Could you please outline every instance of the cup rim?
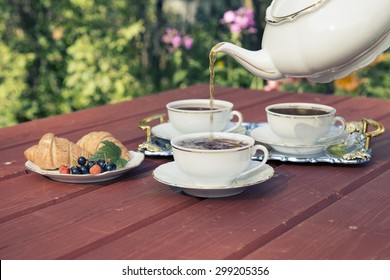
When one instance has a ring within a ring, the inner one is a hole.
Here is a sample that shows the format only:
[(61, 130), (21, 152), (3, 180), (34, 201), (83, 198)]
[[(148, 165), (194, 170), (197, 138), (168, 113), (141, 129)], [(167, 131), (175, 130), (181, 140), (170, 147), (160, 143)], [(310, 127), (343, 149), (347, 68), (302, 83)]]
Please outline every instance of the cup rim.
[[(328, 105), (316, 103), (296, 102), (288, 102), (284, 103), (279, 103), (273, 104), (266, 106), (265, 110), (267, 114), (280, 117), (293, 118), (315, 118), (330, 117), (328, 116), (333, 115), (337, 112), (335, 108)], [(316, 109), (322, 109), (327, 111), (327, 113), (326, 114), (316, 115), (302, 115), (286, 114), (274, 112), (271, 111), (271, 109), (278, 108), (287, 108), (285, 107), (294, 108), (303, 107), (307, 108)]]
[(217, 108), (212, 110), (210, 109), (198, 111), (191, 110), (187, 110), (179, 109), (172, 106), (186, 106), (191, 105), (194, 103), (200, 103), (209, 105), (210, 103), (210, 99), (181, 99), (179, 100), (173, 101), (166, 104), (166, 107), (168, 111), (176, 112), (181, 113), (186, 113), (201, 114), (213, 112), (213, 113), (218, 112), (226, 111), (227, 110), (231, 110), (233, 107), (233, 103), (229, 102), (230, 101), (215, 99), (213, 101), (215, 106), (220, 104), (221, 108)]
[[(172, 148), (182, 151), (188, 152), (201, 153), (208, 153), (206, 154), (215, 153), (221, 153), (228, 152), (245, 150), (255, 145), (255, 141), (253, 138), (246, 135), (226, 132), (200, 132), (198, 133), (193, 133), (177, 136), (171, 139), (171, 144)], [(235, 148), (223, 149), (214, 150), (189, 148), (178, 145), (177, 142), (187, 139), (195, 138), (208, 137), (212, 134), (216, 138), (221, 139), (219, 138), (227, 139), (238, 140), (242, 141), (246, 143), (246, 145)]]

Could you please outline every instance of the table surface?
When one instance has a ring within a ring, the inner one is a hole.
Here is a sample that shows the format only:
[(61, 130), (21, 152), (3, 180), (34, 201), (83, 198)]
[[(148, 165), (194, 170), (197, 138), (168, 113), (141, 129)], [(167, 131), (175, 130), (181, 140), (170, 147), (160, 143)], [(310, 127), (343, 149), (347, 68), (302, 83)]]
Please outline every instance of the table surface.
[[(173, 157), (146, 157), (140, 165), (117, 179), (101, 183), (79, 184), (61, 183), (27, 170), (23, 150), (37, 143), (43, 134), (50, 132), (75, 142), (90, 131), (110, 131), (130, 150), (136, 151), (139, 144), (145, 140), (145, 133), (137, 126), (140, 120), (150, 115), (166, 112), (165, 105), (169, 101), (191, 98), (208, 98), (208, 85), (196, 85), (188, 88), (172, 90), (112, 105), (103, 106), (39, 120), (0, 129), (0, 259), (390, 259), (390, 139), (388, 131), (372, 140), (372, 159), (364, 164), (299, 163), (268, 161), (276, 172), (272, 178), (264, 182), (247, 188), (240, 194), (229, 197), (213, 199), (187, 195), (155, 180), (152, 173), (158, 166), (172, 161)], [(215, 97), (233, 102), (234, 108), (242, 112), (246, 122), (266, 122), (264, 107), (272, 103), (289, 102), (314, 102), (334, 106), (347, 121), (358, 121), (366, 117), (380, 122), (386, 127), (390, 127), (390, 101), (371, 98), (315, 94), (304, 94), (261, 91), (237, 88), (217, 87)]]

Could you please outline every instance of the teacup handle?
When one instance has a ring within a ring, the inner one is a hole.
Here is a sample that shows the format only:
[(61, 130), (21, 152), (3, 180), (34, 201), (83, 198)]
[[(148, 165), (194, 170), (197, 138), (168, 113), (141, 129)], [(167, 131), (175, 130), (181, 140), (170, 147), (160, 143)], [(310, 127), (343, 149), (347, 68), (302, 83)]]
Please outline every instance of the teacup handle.
[(345, 119), (339, 116), (337, 116), (333, 118), (333, 124), (331, 125), (335, 125), (338, 122), (342, 123), (341, 124), (341, 128), (336, 134), (331, 136), (332, 137), (324, 137), (318, 140), (319, 143), (324, 143), (329, 141), (333, 139), (335, 139), (344, 133), (346, 128), (346, 123)]
[(338, 134), (335, 136), (337, 136), (344, 132), (346, 128), (346, 122), (344, 118), (339, 116), (335, 116), (337, 117), (334, 117), (333, 121), (333, 125), (334, 125), (338, 122), (341, 123), (342, 128)]
[(254, 156), (258, 150), (261, 150), (263, 153), (263, 157), (261, 162), (259, 165), (252, 168), (242, 173), (237, 177), (235, 179), (245, 176), (252, 172), (257, 171), (258, 171), (264, 166), (268, 159), (269, 155), (268, 149), (265, 146), (257, 144), (258, 145), (254, 145), (251, 150), (251, 155)]
[(225, 131), (223, 132), (229, 132), (233, 131), (239, 127), (243, 121), (243, 117), (241, 113), (239, 111), (233, 110), (230, 114), (230, 120), (234, 118), (235, 115), (238, 119), (237, 123), (232, 127), (228, 129)]

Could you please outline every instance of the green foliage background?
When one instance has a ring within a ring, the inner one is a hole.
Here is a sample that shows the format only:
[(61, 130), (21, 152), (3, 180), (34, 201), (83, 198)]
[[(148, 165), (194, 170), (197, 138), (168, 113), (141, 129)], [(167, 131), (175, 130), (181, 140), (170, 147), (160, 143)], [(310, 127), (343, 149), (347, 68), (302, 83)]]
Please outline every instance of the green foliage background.
[[(209, 83), (208, 53), (217, 42), (229, 40), (251, 49), (259, 49), (261, 34), (264, 25), (264, 11), (272, 0), (242, 1), (238, 0), (222, 1), (202, 1), (197, 13), (195, 22), (189, 22), (179, 16), (163, 10), (164, 0), (145, 0), (141, 1), (121, 0), (110, 1), (100, 0), (0, 0), (0, 127), (86, 108), (121, 101), (171, 88), (184, 87), (198, 83)], [(360, 75), (366, 79), (357, 90), (347, 92), (335, 88), (333, 84), (321, 85), (300, 82), (284, 85), (283, 90), (324, 92), (329, 93), (363, 95), (390, 98), (389, 60), (371, 68), (363, 70)], [(221, 55), (216, 70), (216, 85), (263, 88), (264, 81), (254, 76), (228, 57)], [(253, 6), (256, 15), (258, 34), (233, 36), (219, 22), (226, 10), (238, 8), (249, 3)], [(194, 42), (191, 50), (179, 48), (172, 52), (161, 42), (161, 36), (167, 26), (176, 28), (193, 38)]]

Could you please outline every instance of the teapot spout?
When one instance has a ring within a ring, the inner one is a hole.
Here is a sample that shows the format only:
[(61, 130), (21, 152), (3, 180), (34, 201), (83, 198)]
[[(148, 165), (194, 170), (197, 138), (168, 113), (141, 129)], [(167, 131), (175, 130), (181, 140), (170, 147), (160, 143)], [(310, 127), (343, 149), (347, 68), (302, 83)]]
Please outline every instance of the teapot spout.
[(221, 42), (216, 45), (211, 49), (211, 53), (215, 53), (220, 52), (225, 53), (229, 55), (244, 67), (250, 72), (256, 76), (260, 77), (267, 80), (277, 80), (285, 78), (282, 73), (279, 72), (274, 65), (270, 56), (266, 50), (264, 49), (256, 51), (250, 51), (235, 45), (231, 43), (225, 42)]

